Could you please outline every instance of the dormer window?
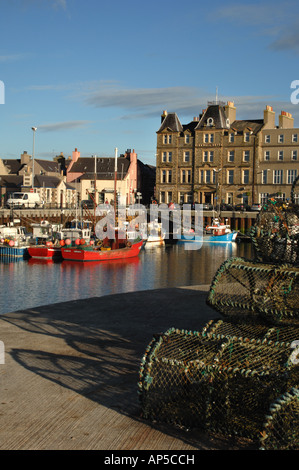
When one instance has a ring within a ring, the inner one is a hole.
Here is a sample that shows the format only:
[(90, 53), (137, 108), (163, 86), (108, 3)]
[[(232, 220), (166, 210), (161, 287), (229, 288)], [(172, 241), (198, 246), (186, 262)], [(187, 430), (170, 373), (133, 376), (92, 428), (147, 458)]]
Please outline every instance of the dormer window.
[(207, 125), (209, 126), (213, 126), (214, 125), (214, 121), (212, 117), (209, 117), (207, 120)]

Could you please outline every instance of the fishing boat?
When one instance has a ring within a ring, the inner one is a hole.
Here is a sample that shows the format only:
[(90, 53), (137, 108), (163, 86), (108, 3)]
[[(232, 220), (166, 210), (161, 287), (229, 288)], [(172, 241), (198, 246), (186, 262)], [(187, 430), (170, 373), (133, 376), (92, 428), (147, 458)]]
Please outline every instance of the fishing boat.
[(228, 223), (221, 222), (218, 218), (214, 218), (212, 224), (207, 226), (202, 234), (196, 234), (192, 229), (187, 233), (183, 233), (179, 241), (184, 242), (197, 242), (220, 243), (228, 243), (235, 242), (238, 235), (238, 231), (233, 231)]
[(56, 245), (51, 241), (47, 241), (43, 244), (33, 245), (28, 246), (28, 253), (31, 258), (36, 259), (42, 259), (46, 260), (53, 259), (62, 259), (61, 252), (61, 247), (60, 245)]
[(144, 240), (138, 239), (132, 242), (125, 240), (119, 240), (109, 241), (107, 240), (99, 241), (93, 244), (92, 241), (88, 244), (82, 242), (82, 244), (75, 246), (66, 246), (61, 247), (61, 252), (63, 260), (78, 261), (84, 262), (87, 261), (106, 261), (119, 259), (122, 260), (135, 257), (139, 255), (140, 251), (144, 244)]

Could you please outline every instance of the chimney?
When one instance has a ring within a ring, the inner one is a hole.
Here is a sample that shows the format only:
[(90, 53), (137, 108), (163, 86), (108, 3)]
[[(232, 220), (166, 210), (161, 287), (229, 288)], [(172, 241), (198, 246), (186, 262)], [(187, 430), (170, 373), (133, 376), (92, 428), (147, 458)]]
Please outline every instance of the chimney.
[(279, 116), (279, 128), (285, 129), (294, 127), (294, 120), (291, 114), (285, 111), (281, 111), (281, 113)]
[(264, 111), (264, 129), (271, 129), (275, 128), (275, 113), (273, 110), (272, 106), (267, 105), (265, 110)]
[(234, 102), (228, 100), (227, 105), (225, 105), (225, 111), (226, 115), (230, 122), (230, 124), (234, 122), (236, 119), (236, 107), (234, 106)]
[(168, 114), (166, 110), (164, 110), (161, 116), (161, 124), (163, 122), (167, 115)]
[(27, 151), (24, 151), (22, 155), (21, 153), (21, 164), (26, 164), (27, 166), (30, 160), (31, 156), (27, 154)]
[(80, 157), (80, 151), (79, 153), (76, 147), (75, 149), (72, 153), (72, 158), (73, 162), (77, 162)]

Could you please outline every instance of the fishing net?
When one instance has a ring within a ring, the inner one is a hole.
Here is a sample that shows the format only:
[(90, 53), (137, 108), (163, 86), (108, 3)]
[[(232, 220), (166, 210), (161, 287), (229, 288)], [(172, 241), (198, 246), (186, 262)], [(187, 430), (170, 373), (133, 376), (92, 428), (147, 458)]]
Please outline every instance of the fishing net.
[[(298, 424), (298, 395), (296, 388), (299, 381), (297, 361), (292, 348), (294, 333), (287, 326), (284, 332), (275, 328), (235, 325), (228, 322), (218, 321), (207, 324), (201, 332), (172, 329), (163, 334), (155, 336), (147, 349), (142, 362), (139, 385), (140, 397), (144, 417), (152, 420), (166, 422), (173, 425), (186, 428), (199, 428), (213, 432), (222, 432), (226, 435), (241, 436), (256, 440), (264, 439), (260, 445), (276, 447), (283, 438), (284, 447), (291, 449), (298, 447), (299, 443)], [(289, 422), (292, 422), (292, 432), (285, 432)], [(277, 402), (281, 406), (278, 414)]]
[(251, 238), (255, 251), (255, 259), (231, 258), (223, 263), (214, 276), (206, 302), (222, 315), (222, 319), (209, 322), (201, 331), (191, 331), (171, 329), (162, 334), (155, 335), (146, 350), (140, 368), (139, 392), (143, 416), (148, 419), (190, 429), (198, 427), (213, 432), (222, 432), (226, 435), (243, 436), (254, 440), (264, 449), (299, 449), (299, 310), (298, 306), (299, 292), (299, 206), (294, 203), (295, 183), (292, 187), (292, 203), (287, 205), (272, 199), (263, 207), (252, 230)]

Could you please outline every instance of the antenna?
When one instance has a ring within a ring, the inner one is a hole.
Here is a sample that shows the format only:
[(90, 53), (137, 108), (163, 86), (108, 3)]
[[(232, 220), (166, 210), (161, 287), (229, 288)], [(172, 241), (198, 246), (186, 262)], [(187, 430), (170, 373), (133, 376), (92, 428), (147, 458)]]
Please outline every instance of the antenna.
[(216, 86), (216, 100), (215, 101), (217, 105), (218, 103), (218, 86)]

